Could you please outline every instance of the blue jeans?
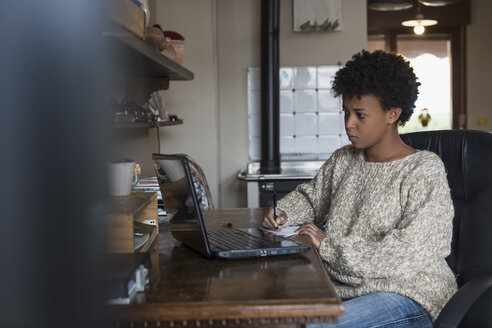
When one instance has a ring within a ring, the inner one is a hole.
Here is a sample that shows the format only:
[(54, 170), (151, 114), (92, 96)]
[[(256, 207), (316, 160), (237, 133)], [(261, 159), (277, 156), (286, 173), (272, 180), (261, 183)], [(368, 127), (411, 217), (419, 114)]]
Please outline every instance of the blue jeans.
[(432, 328), (433, 325), (430, 317), (422, 307), (411, 299), (395, 293), (380, 292), (376, 292), (370, 294), (347, 300), (343, 302), (345, 309), (345, 315), (340, 317), (338, 324), (308, 324), (305, 328), (344, 328), (346, 327), (357, 328)]

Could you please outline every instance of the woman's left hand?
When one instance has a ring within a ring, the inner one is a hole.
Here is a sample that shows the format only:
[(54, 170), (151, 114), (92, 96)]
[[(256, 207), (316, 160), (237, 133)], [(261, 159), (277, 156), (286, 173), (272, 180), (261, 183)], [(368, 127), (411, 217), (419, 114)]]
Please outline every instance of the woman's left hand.
[(306, 224), (301, 226), (296, 230), (299, 234), (308, 236), (312, 245), (313, 246), (317, 249), (319, 249), (322, 240), (326, 237), (325, 233), (316, 226), (317, 225), (311, 224)]

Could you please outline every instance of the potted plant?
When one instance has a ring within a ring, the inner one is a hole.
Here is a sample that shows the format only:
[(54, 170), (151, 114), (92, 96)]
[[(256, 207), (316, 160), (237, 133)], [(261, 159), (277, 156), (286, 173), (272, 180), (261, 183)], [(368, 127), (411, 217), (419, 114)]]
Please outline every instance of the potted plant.
[(419, 122), (421, 123), (423, 127), (426, 127), (430, 121), (431, 120), (431, 116), (428, 112), (428, 109), (426, 108), (424, 108), (420, 111), (422, 111), (418, 118)]

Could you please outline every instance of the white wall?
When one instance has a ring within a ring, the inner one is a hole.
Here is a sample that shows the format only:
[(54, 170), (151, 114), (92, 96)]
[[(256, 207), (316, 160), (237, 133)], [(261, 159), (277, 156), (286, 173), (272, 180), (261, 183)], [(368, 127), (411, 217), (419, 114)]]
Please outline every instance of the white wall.
[(186, 56), (183, 65), (195, 74), (195, 78), (191, 81), (171, 81), (169, 90), (160, 92), (169, 113), (177, 115), (184, 120), (184, 125), (160, 128), (161, 153), (186, 153), (196, 160), (204, 170), (211, 188), (212, 195), (217, 207), (219, 196), (218, 192), (219, 176), (218, 114), (217, 85), (215, 51), (215, 5), (213, 0), (168, 0), (155, 2), (155, 8), (151, 20), (160, 24), (164, 30), (174, 30), (185, 36), (185, 48)]
[[(492, 131), (492, 105), (489, 98), (489, 94), (492, 89), (492, 65), (490, 61), (492, 50), (492, 39), (491, 35), (492, 29), (492, 2), (489, 0), (471, 0), (472, 12), (471, 23), (467, 28), (467, 50), (466, 54), (467, 58), (467, 128), (481, 130)], [(477, 125), (477, 119), (484, 118), (488, 119), (488, 124), (484, 125)]]

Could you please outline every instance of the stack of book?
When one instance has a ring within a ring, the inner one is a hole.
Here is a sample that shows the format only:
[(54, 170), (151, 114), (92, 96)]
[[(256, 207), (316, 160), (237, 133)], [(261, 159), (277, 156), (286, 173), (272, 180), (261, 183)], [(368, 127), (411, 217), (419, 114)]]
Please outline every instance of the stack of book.
[(150, 177), (146, 178), (140, 178), (137, 184), (134, 188), (135, 191), (146, 192), (157, 192), (159, 196), (160, 194), (160, 190), (158, 182), (156, 177)]

